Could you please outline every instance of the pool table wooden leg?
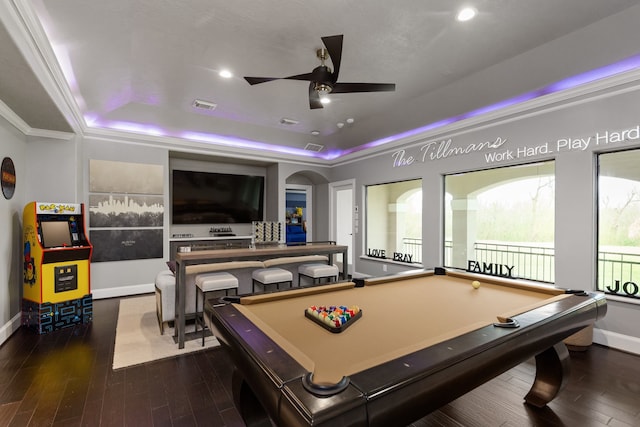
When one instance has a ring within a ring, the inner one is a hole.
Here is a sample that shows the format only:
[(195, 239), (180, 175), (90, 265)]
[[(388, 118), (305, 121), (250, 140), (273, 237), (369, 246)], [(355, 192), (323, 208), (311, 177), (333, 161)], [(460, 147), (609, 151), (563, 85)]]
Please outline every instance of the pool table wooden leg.
[(567, 348), (563, 342), (561, 342), (549, 348), (535, 357), (536, 363), (536, 374), (534, 382), (529, 392), (525, 397), (525, 402), (535, 407), (542, 408), (554, 398), (564, 386), (569, 375), (570, 369), (570, 357)]
[(233, 397), (236, 407), (247, 427), (271, 427), (273, 426), (268, 415), (249, 386), (236, 368), (234, 368), (232, 379), (232, 389)]

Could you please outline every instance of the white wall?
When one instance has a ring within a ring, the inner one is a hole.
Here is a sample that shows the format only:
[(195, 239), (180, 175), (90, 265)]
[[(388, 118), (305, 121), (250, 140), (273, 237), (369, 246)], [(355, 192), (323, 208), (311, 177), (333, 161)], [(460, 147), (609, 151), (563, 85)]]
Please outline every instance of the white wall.
[(32, 201), (46, 202), (77, 203), (83, 202), (81, 194), (79, 168), (82, 164), (78, 156), (78, 145), (77, 137), (67, 140), (28, 137), (26, 146), (28, 163), (27, 163), (25, 184), (26, 188), (26, 203)]
[(26, 183), (26, 173), (27, 145), (25, 136), (0, 116), (0, 161), (6, 157), (12, 158), (16, 172), (16, 185), (13, 197), (8, 200), (0, 195), (0, 248), (0, 344), (6, 340), (20, 325), (20, 319), (22, 288), (22, 211), (25, 203)]
[[(423, 263), (425, 267), (442, 266), (443, 220), (442, 216), (443, 178), (445, 174), (555, 159), (556, 187), (555, 246), (556, 285), (576, 289), (594, 290), (596, 285), (596, 232), (595, 157), (599, 152), (640, 147), (640, 139), (594, 144), (595, 136), (640, 127), (640, 116), (637, 112), (640, 104), (640, 86), (615, 94), (579, 102), (483, 127), (478, 126), (455, 133), (438, 135), (405, 146), (406, 154), (418, 157), (412, 165), (394, 168), (392, 155), (399, 147), (361, 161), (349, 162), (334, 168), (332, 178), (336, 181), (351, 178), (356, 178), (357, 201), (364, 207), (364, 186), (372, 184), (419, 177), (423, 178)], [(640, 305), (637, 300), (612, 297), (609, 304), (607, 317), (598, 323), (600, 341), (606, 344), (612, 342), (625, 350), (640, 353)], [(500, 138), (506, 141), (499, 149), (452, 156), (422, 162), (420, 148), (430, 141), (439, 142), (451, 138), (451, 147), (463, 147)], [(365, 253), (364, 240), (365, 227), (360, 227), (355, 250), (355, 271), (376, 275), (383, 274), (383, 263), (360, 256)], [(577, 149), (557, 148), (560, 139), (590, 138), (592, 143), (583, 150)], [(485, 155), (491, 151), (500, 152), (511, 151), (515, 158), (504, 161), (489, 161)], [(544, 154), (526, 155), (522, 148), (548, 147), (551, 152)], [(391, 263), (387, 270), (394, 271), (407, 269)], [(522, 154), (518, 158), (518, 148)]]
[[(203, 236), (208, 236), (208, 227), (195, 230), (170, 226), (169, 172), (172, 164), (181, 167), (189, 167), (193, 170), (216, 170), (226, 172), (234, 172), (258, 174), (265, 174), (267, 178), (265, 199), (267, 220), (278, 220), (272, 216), (280, 205), (284, 213), (284, 192), (286, 176), (308, 168), (300, 164), (264, 166), (258, 166), (243, 164), (234, 164), (234, 159), (229, 158), (228, 162), (222, 163), (218, 160), (214, 163), (206, 160), (206, 156), (201, 160), (185, 159), (177, 157), (170, 159), (169, 147), (162, 147), (139, 143), (139, 144), (109, 139), (85, 138), (81, 145), (81, 162), (79, 188), (84, 184), (85, 190), (81, 191), (84, 204), (88, 202), (88, 190), (85, 185), (89, 180), (89, 160), (102, 160), (163, 165), (165, 172), (165, 182), (164, 199), (165, 203), (164, 226), (164, 257), (160, 259), (136, 260), (112, 262), (92, 262), (91, 267), (91, 287), (94, 298), (100, 298), (153, 292), (154, 288), (153, 282), (158, 271), (166, 268), (165, 263), (169, 258), (169, 240), (171, 233), (179, 233), (188, 232), (198, 236), (201, 231)], [(250, 227), (238, 225), (233, 232), (251, 234)], [(321, 171), (326, 171), (330, 168), (316, 168)], [(46, 151), (40, 155), (46, 157)], [(282, 197), (278, 196), (282, 188)], [(325, 209), (328, 203), (322, 203)]]
[[(154, 280), (157, 273), (166, 267), (165, 263), (168, 259), (169, 208), (168, 185), (169, 158), (167, 149), (141, 144), (134, 144), (108, 139), (85, 139), (82, 160), (82, 182), (89, 183), (89, 160), (100, 160), (161, 165), (165, 170), (164, 179), (165, 183), (164, 196), (165, 209), (164, 220), (164, 259), (149, 259), (112, 262), (91, 262), (91, 288), (93, 296), (97, 299), (101, 298), (152, 292), (154, 288)], [(83, 195), (83, 202), (88, 204), (88, 188)], [(86, 227), (90, 228), (87, 220)], [(91, 238), (89, 229), (89, 240)]]

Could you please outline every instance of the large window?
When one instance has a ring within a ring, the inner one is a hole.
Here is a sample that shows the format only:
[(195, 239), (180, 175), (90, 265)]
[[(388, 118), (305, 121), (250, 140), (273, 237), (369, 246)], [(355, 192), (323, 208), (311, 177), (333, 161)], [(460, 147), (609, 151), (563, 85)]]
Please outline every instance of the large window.
[(640, 298), (640, 167), (640, 149), (620, 152), (602, 154), (598, 156), (598, 275), (597, 289), (607, 293), (632, 298)]
[(422, 179), (366, 186), (366, 255), (374, 258), (387, 259), (410, 264), (421, 264), (422, 246)]
[(444, 250), (445, 266), (486, 273), (554, 283), (554, 216), (555, 182), (554, 161), (449, 175), (445, 176), (445, 245)]

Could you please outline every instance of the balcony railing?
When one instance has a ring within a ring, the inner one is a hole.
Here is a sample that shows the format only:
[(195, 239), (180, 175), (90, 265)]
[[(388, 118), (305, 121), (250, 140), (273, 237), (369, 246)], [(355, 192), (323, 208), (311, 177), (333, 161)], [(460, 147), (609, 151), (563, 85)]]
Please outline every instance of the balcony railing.
[(422, 263), (422, 239), (414, 238), (402, 238), (403, 250), (403, 254), (410, 254), (414, 263)]
[(555, 280), (554, 247), (534, 246), (506, 243), (494, 243), (476, 242), (474, 245), (475, 261), (485, 263), (489, 263), (515, 266), (516, 276), (522, 278), (543, 282), (553, 283)]
[[(537, 281), (553, 283), (555, 266), (554, 255), (554, 249), (547, 246), (537, 246), (490, 242), (476, 242), (474, 246), (475, 260), (479, 262), (490, 262), (516, 266), (518, 277)], [(616, 295), (640, 299), (640, 253), (633, 253), (617, 251), (599, 251), (598, 256), (598, 271), (597, 290)], [(445, 241), (445, 265), (451, 265), (452, 255), (452, 241)]]
[[(554, 248), (547, 246), (536, 246), (499, 242), (474, 242), (474, 257), (468, 257), (480, 263), (489, 263), (515, 266), (515, 275), (520, 278), (543, 282), (553, 283), (555, 275), (554, 252)], [(445, 241), (445, 265), (452, 265), (452, 241)]]
[[(555, 251), (553, 247), (541, 245), (537, 246), (497, 242), (475, 242), (474, 247), (474, 261), (481, 263), (489, 263), (515, 266), (516, 276), (520, 278), (537, 281), (551, 283), (555, 283)], [(598, 271), (597, 290), (616, 295), (640, 299), (640, 253), (601, 251), (598, 254)], [(412, 255), (414, 262), (421, 264), (422, 240), (413, 238), (403, 238), (403, 252)], [(445, 265), (452, 265), (452, 242), (447, 240), (444, 246)]]
[(598, 290), (617, 295), (636, 298), (640, 298), (640, 254), (624, 252), (598, 252)]

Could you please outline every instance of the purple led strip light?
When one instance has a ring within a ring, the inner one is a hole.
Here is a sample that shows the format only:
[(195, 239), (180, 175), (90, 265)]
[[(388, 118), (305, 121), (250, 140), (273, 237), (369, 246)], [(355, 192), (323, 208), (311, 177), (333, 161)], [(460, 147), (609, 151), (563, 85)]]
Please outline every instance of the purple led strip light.
[[(640, 68), (640, 54), (615, 63), (564, 79), (539, 89), (486, 106), (460, 115), (445, 119), (417, 128), (376, 140), (345, 150), (331, 150), (325, 153), (319, 153), (293, 147), (279, 146), (257, 141), (248, 140), (234, 137), (193, 132), (186, 132), (176, 136), (188, 140), (222, 145), (230, 147), (252, 149), (310, 157), (322, 158), (326, 160), (332, 160), (356, 152), (390, 143), (401, 139), (410, 137), (466, 119), (495, 111), (546, 95), (573, 88), (605, 78)], [(148, 125), (120, 122), (102, 122), (98, 120), (92, 120), (94, 126), (123, 130), (152, 135), (168, 135), (157, 127)]]

